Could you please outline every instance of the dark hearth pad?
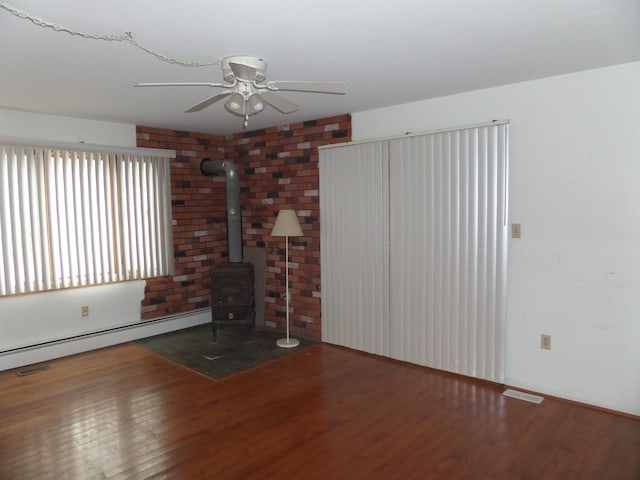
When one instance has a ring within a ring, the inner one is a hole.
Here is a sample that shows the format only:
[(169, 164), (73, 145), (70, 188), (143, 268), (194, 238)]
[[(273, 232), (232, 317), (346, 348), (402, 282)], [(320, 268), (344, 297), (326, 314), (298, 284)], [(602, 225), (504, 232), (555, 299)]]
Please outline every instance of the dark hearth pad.
[(315, 343), (301, 338), (299, 347), (289, 349), (276, 347), (276, 340), (285, 336), (280, 332), (261, 330), (249, 331), (245, 328), (239, 327), (227, 327), (218, 330), (217, 342), (214, 342), (210, 323), (139, 340), (136, 343), (170, 360), (202, 373), (218, 379), (243, 371), (268, 361), (300, 350)]

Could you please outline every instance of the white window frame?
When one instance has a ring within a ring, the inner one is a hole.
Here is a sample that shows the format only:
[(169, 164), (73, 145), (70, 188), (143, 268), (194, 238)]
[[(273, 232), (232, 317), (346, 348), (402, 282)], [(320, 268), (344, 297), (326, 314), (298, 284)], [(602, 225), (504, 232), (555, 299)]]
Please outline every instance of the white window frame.
[(0, 139), (0, 296), (102, 284), (170, 275), (174, 273), (171, 208), (170, 158), (175, 158), (175, 151), (150, 149), (127, 149), (78, 144), (48, 144)]

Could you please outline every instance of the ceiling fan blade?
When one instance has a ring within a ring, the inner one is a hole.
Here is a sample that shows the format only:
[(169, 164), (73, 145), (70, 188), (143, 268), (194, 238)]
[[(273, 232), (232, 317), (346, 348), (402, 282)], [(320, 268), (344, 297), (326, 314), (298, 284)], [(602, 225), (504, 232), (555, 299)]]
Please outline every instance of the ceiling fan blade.
[(229, 87), (232, 85), (228, 85), (217, 83), (191, 82), (181, 83), (180, 82), (176, 83), (138, 83), (133, 86), (138, 87), (147, 87), (170, 86), (199, 86), (220, 87)]
[(245, 80), (251, 82), (256, 79), (256, 73), (257, 71), (255, 67), (251, 66), (241, 63), (230, 61), (229, 63), (229, 67), (237, 79)]
[(271, 81), (266, 83), (269, 90), (312, 92), (319, 93), (342, 94), (346, 94), (346, 83), (342, 82), (326, 82), (304, 81)]
[(229, 95), (234, 92), (230, 91), (232, 90), (228, 90), (219, 93), (193, 106), (184, 112), (187, 113), (191, 113), (199, 111), (215, 103)]
[(292, 113), (298, 110), (299, 106), (293, 102), (268, 91), (263, 91), (259, 93), (259, 94), (266, 103), (279, 111), (284, 114)]

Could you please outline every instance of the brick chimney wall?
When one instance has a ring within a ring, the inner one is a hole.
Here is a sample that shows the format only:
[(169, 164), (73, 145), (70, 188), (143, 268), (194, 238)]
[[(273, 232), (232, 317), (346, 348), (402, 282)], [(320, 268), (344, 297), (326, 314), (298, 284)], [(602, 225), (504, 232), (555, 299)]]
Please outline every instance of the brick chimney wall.
[(171, 182), (175, 276), (148, 279), (142, 306), (141, 319), (150, 319), (193, 310), (209, 306), (209, 272), (227, 251), (224, 178), (216, 182), (200, 173), (199, 166), (201, 158), (224, 159), (225, 138), (221, 136), (145, 127), (137, 127), (137, 147), (171, 149), (176, 150), (176, 157), (171, 164)]
[(148, 280), (142, 307), (142, 319), (159, 317), (209, 306), (209, 273), (215, 264), (227, 261), (228, 253), (225, 216), (225, 175), (211, 177), (200, 174), (199, 163), (204, 158), (232, 160), (239, 168), (244, 246), (265, 248), (267, 259), (265, 305), (265, 326), (284, 330), (286, 316), (284, 300), (285, 278), (284, 238), (269, 236), (279, 209), (291, 208), (297, 211), (304, 236), (290, 238), (290, 334), (319, 339), (321, 330), (320, 295), (320, 248), (318, 146), (349, 141), (351, 137), (351, 115), (333, 117), (241, 133), (225, 137), (144, 127), (137, 127), (138, 147), (174, 149), (178, 156), (171, 166), (174, 228), (175, 276)]

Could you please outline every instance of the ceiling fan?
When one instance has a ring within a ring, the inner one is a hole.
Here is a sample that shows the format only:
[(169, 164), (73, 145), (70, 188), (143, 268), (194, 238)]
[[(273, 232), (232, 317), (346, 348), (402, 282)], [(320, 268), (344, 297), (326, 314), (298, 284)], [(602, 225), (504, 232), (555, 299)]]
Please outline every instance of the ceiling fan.
[(226, 110), (233, 114), (244, 117), (244, 129), (247, 125), (249, 116), (259, 113), (268, 105), (285, 114), (292, 113), (298, 110), (299, 106), (295, 103), (274, 93), (278, 91), (291, 91), (333, 94), (346, 94), (346, 84), (342, 82), (294, 81), (265, 81), (267, 65), (264, 59), (252, 56), (233, 56), (222, 59), (221, 63), (223, 78), (226, 83), (208, 83), (204, 82), (184, 83), (137, 83), (135, 87), (164, 86), (206, 86), (226, 89), (187, 109), (185, 113), (198, 112), (228, 97), (224, 105)]

